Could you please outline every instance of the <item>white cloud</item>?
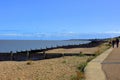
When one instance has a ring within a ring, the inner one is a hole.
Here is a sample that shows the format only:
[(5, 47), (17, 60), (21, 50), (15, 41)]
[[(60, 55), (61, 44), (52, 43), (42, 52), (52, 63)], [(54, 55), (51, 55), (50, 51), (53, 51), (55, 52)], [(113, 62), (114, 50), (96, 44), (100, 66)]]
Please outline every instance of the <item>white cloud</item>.
[(29, 34), (23, 34), (11, 33), (3, 33), (5, 34), (0, 34), (0, 36), (16, 36), (17, 38), (17, 36), (21, 37), (24, 36), (28, 36), (28, 37), (33, 35)]
[(78, 33), (70, 31), (70, 32), (55, 33), (26, 33), (28, 34), (20, 33), (2, 33), (1, 32), (0, 37), (11, 37), (12, 39), (12, 37), (27, 38), (33, 38), (34, 37), (36, 39), (58, 39), (60, 38), (63, 39), (61, 38), (66, 39), (81, 38), (106, 38), (118, 36), (120, 35), (120, 33), (118, 30), (117, 32), (115, 31), (104, 32), (98, 33)]
[(108, 31), (104, 33), (111, 33), (116, 34), (120, 34), (120, 31)]
[(15, 37), (44, 37), (51, 36), (53, 34), (40, 33), (1, 33), (0, 36), (4, 36)]

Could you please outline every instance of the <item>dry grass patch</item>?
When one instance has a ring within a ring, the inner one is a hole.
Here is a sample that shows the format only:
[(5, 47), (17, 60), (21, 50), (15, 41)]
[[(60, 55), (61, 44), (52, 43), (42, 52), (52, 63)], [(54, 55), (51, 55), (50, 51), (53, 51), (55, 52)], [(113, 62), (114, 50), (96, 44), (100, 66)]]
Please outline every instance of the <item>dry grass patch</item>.
[(111, 47), (108, 43), (104, 43), (99, 46), (98, 47), (97, 51), (96, 51), (93, 53), (97, 55), (96, 56), (100, 55), (102, 53), (106, 50), (110, 48)]

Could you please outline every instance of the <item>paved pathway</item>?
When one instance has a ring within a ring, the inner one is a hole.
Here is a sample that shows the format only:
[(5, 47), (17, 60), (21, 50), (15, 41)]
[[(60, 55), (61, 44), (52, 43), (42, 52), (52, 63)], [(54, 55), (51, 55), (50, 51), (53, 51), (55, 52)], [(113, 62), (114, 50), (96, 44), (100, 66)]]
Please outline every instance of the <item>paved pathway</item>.
[(120, 47), (118, 48), (114, 48), (112, 52), (110, 54), (102, 63), (102, 67), (104, 72), (105, 72), (106, 76), (107, 79), (105, 80), (120, 80)]
[[(102, 66), (101, 62), (102, 64), (104, 60), (107, 56), (108, 58), (108, 56), (112, 51), (114, 49), (111, 48), (109, 49), (100, 55), (96, 58), (94, 59), (90, 62), (88, 64), (85, 69), (86, 80), (106, 80), (106, 76), (103, 70), (102, 71)], [(105, 69), (107, 68), (106, 66)]]

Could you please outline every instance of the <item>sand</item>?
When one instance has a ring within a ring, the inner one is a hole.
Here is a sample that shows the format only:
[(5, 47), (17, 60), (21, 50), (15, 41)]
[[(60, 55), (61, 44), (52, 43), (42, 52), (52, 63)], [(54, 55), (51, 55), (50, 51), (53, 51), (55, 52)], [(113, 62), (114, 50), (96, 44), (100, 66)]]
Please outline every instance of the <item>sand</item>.
[[(70, 80), (76, 76), (76, 71), (78, 70), (77, 68), (82, 62), (86, 62), (86, 60), (90, 57), (86, 56), (82, 57), (78, 56), (66, 56), (57, 58), (49, 59), (34, 61), (1, 61), (0, 64), (0, 80)], [(90, 48), (73, 48), (65, 49), (61, 48), (47, 51), (47, 53), (80, 53), (80, 52), (93, 54), (97, 51), (98, 51), (100, 47), (94, 47)]]
[(83, 57), (74, 56), (70, 57), (64, 57), (53, 59), (44, 60), (34, 61), (25, 61), (20, 62), (10, 61), (0, 62), (0, 80), (70, 80), (76, 73), (77, 68), (76, 67), (81, 63), (86, 61), (88, 57)]
[(94, 52), (95, 52), (100, 48), (98, 47), (93, 47), (89, 48), (68, 48), (70, 49), (60, 48), (46, 51), (46, 53), (78, 53), (82, 52), (84, 54), (94, 54)]

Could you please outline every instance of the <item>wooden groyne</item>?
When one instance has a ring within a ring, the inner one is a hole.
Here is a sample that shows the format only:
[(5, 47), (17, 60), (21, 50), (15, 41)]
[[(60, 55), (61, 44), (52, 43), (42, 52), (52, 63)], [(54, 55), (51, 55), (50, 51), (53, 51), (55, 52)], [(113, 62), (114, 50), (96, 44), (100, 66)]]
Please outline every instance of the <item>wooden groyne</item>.
[[(78, 56), (81, 54), (79, 53), (73, 53), (75, 54), (71, 53), (64, 53), (65, 54), (63, 55), (63, 53), (46, 53), (46, 51), (53, 49), (60, 48), (66, 48), (64, 49), (69, 48), (85, 48), (94, 47), (99, 45), (105, 41), (94, 41), (88, 44), (75, 45), (61, 46), (54, 47), (48, 48), (46, 46), (46, 49), (39, 49), (31, 50), (27, 51), (29, 50), (24, 51), (14, 52), (10, 51), (9, 53), (0, 53), (0, 61), (11, 61), (9, 60), (14, 61), (18, 61), (33, 60), (40, 60), (54, 58), (63, 57), (61, 56)], [(94, 54), (85, 54), (83, 55), (90, 56), (94, 56)]]
[[(20, 61), (33, 60), (41, 60), (46, 59), (57, 58), (67, 56), (81, 56), (81, 54), (79, 53), (63, 53), (65, 54), (61, 53), (41, 53), (43, 52), (37, 53), (29, 53), (29, 55), (26, 51), (26, 53), (11, 53), (13, 54), (5, 53), (0, 53), (0, 61)], [(94, 56), (94, 54), (82, 54), (85, 56)]]

